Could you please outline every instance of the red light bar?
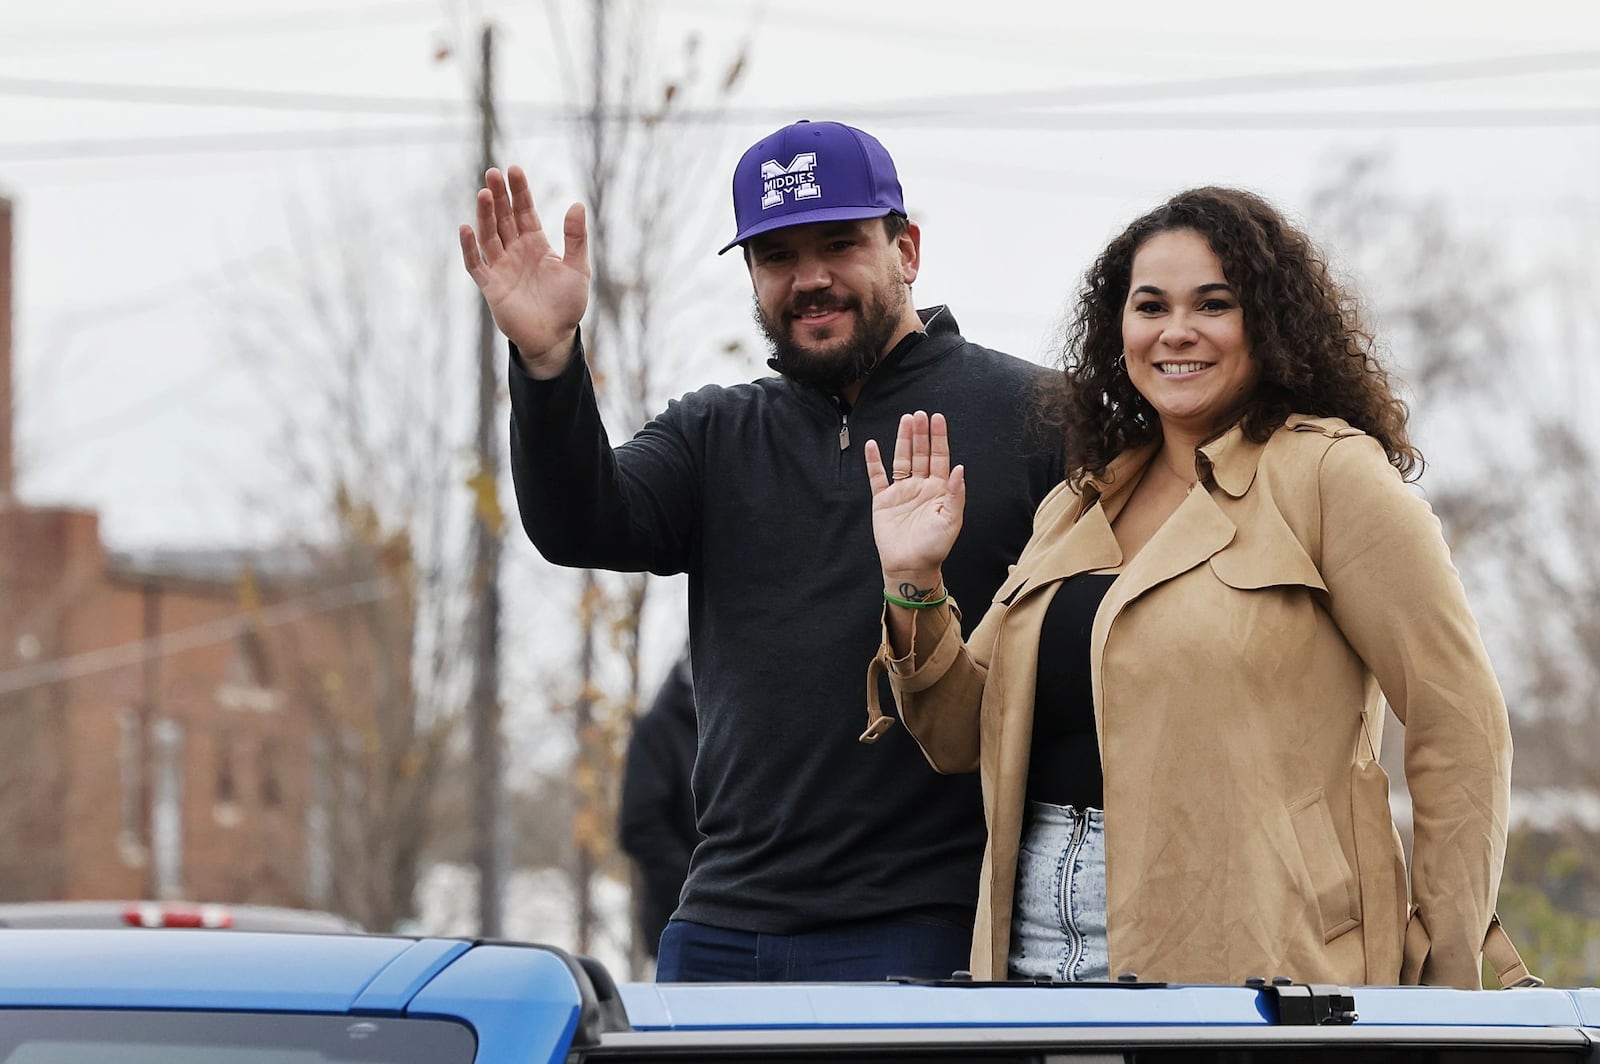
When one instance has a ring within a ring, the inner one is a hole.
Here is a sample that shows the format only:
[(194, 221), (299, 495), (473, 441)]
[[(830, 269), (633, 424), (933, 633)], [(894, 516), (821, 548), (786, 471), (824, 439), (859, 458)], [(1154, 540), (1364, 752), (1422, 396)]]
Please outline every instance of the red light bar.
[(138, 927), (192, 928), (224, 929), (233, 926), (232, 914), (224, 907), (215, 905), (189, 906), (166, 904), (145, 903), (126, 906), (123, 912), (123, 920), (126, 925)]

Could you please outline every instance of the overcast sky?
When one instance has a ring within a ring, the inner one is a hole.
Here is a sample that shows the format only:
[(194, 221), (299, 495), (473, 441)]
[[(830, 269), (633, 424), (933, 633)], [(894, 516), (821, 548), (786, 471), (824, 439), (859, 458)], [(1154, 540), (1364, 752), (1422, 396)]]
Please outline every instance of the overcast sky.
[[(682, 239), (704, 244), (686, 309), (685, 349), (743, 337), (744, 359), (679, 360), (665, 392), (761, 374), (747, 318), (748, 283), (738, 257), (713, 254), (728, 234), (727, 177), (741, 148), (791, 117), (845, 118), (876, 132), (897, 160), (910, 209), (925, 228), (919, 304), (950, 303), (968, 337), (1042, 362), (1066, 293), (1110, 234), (1172, 190), (1206, 182), (1247, 185), (1297, 213), (1339, 159), (1355, 151), (1387, 152), (1397, 190), (1420, 201), (1441, 197), (1465, 224), (1492, 235), (1521, 264), (1591, 246), (1600, 205), (1600, 6), (1590, 0), (1493, 2), (1197, 3), (933, 2), (929, 0), (611, 0), (616, 16), (647, 11), (668, 54), (692, 32), (709, 68), (747, 49), (747, 75), (719, 123), (692, 131), (707, 158), (705, 172), (687, 175), (710, 223), (687, 210)], [(419, 257), (450, 246), (452, 223), (470, 217), (473, 140), (470, 100), (476, 28), (486, 16), (500, 28), (499, 78), (506, 160), (528, 165), (547, 215), (557, 217), (577, 185), (572, 110), (586, 91), (589, 4), (566, 0), (330, 0), (326, 2), (11, 0), (0, 9), (0, 189), (17, 203), (17, 357), (22, 490), (30, 501), (99, 507), (112, 546), (251, 541), (263, 536), (238, 498), (270, 465), (275, 419), (227, 334), (242, 299), (293, 269), (292, 212), (377, 210), (369, 237), (388, 257)], [(454, 182), (460, 209), (419, 234), (412, 205)]]

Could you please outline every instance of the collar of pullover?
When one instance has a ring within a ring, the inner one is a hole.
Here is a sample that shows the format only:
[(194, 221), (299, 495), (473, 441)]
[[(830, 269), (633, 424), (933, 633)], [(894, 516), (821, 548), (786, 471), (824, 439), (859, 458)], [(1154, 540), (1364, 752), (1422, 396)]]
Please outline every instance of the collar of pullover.
[(917, 310), (924, 327), (923, 331), (909, 333), (882, 358), (872, 373), (878, 373), (887, 368), (906, 368), (932, 361), (952, 349), (954, 341), (959, 339), (959, 328), (953, 315), (945, 305)]

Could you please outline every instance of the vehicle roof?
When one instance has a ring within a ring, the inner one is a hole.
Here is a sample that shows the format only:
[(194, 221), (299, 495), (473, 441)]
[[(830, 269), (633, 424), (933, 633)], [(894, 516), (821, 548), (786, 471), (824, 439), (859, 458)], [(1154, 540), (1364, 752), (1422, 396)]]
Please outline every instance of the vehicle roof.
[[(240, 932), (212, 934), (178, 930), (12, 930), (0, 930), (0, 1009), (49, 1007), (203, 1009), (418, 1015), (459, 1019), (516, 1059), (545, 1059), (568, 1044), (644, 1045), (653, 1040), (758, 1039), (766, 1032), (789, 1039), (858, 1039), (892, 1032), (1010, 1031), (1109, 1032), (1199, 1030), (1269, 1033), (1287, 1019), (1274, 1011), (1294, 988), (1061, 985), (746, 984), (742, 985), (627, 984), (617, 987), (599, 966), (551, 947), (434, 938)], [(1515, 1039), (1515, 1030), (1561, 1030), (1588, 1042), (1582, 1028), (1600, 1028), (1600, 990), (1523, 989), (1507, 991), (1354, 987), (1355, 1033), (1428, 1029), (1488, 1032)], [(1309, 988), (1323, 994), (1343, 988)]]

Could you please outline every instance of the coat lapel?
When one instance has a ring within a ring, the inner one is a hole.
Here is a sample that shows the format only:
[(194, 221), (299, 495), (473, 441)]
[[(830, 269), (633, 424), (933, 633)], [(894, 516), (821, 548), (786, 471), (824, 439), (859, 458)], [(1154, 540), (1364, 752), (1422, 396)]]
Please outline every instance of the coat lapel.
[(1121, 553), (1101, 502), (1097, 500), (1087, 506), (1081, 517), (1076, 516), (1077, 506), (1064, 510), (1052, 527), (1042, 535), (1036, 536), (1034, 548), (1024, 553), (1007, 582), (1000, 597), (1014, 602), (1023, 595), (1039, 587), (1089, 570), (1112, 567), (1121, 561)]
[[(1234, 540), (1238, 529), (1213, 496), (1213, 491), (1231, 499), (1243, 495), (1252, 484), (1263, 445), (1250, 441), (1237, 426), (1201, 449), (1199, 464), (1205, 475), (1114, 583), (1096, 616), (1090, 645), (1095, 674), (1111, 627), (1120, 611), (1145, 592), (1209, 560)], [(1048, 529), (1040, 529), (996, 597), (1012, 605), (1036, 589), (1083, 572), (1114, 567), (1123, 560), (1111, 526), (1159, 444), (1153, 442), (1117, 457), (1103, 477), (1087, 480), (1083, 494), (1064, 507)]]
[(1253, 482), (1261, 447), (1245, 438), (1238, 426), (1201, 449), (1198, 463), (1203, 473), (1202, 481), (1191, 488), (1187, 496), (1125, 570), (1108, 595), (1097, 616), (1092, 642), (1097, 655), (1116, 616), (1126, 605), (1154, 587), (1204, 563), (1234, 540), (1238, 528), (1213, 497), (1213, 491), (1232, 498), (1242, 495)]
[(1221, 509), (1208, 491), (1197, 485), (1128, 566), (1108, 597), (1101, 615), (1114, 614), (1146, 591), (1189, 570), (1206, 561), (1229, 544), (1237, 533), (1237, 526)]
[(1123, 559), (1111, 525), (1156, 446), (1151, 444), (1116, 458), (1104, 476), (1087, 480), (1080, 495), (1067, 499), (1049, 525), (1036, 530), (1034, 537), (995, 598), (1011, 604), (1037, 588), (1088, 571), (1116, 567)]

